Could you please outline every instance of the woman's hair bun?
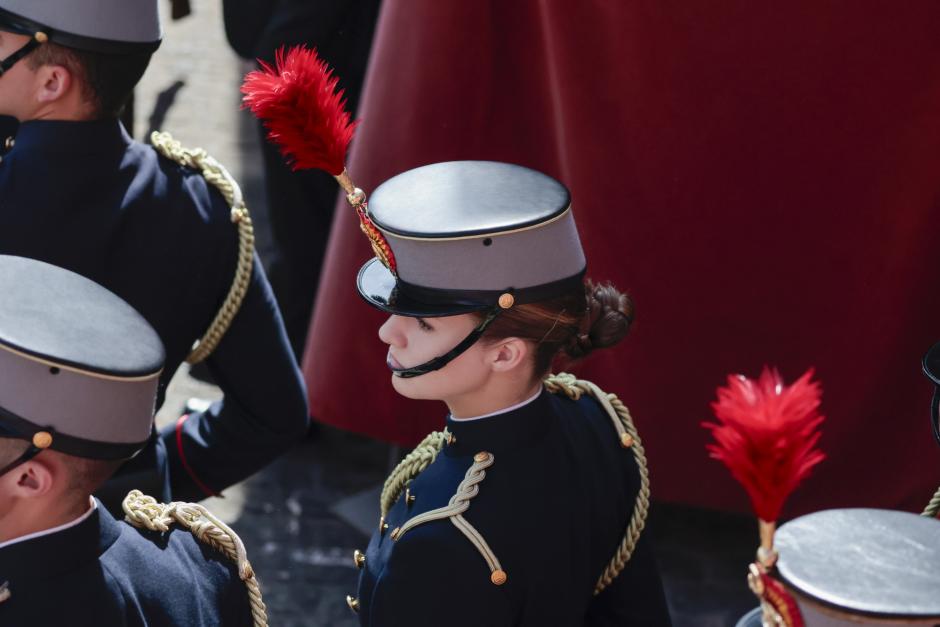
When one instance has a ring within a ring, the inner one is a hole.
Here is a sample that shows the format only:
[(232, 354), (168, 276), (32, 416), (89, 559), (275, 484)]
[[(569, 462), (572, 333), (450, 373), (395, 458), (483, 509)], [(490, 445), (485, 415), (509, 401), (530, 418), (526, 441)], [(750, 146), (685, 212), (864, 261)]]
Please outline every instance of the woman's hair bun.
[(631, 298), (608, 283), (596, 284), (589, 280), (585, 280), (585, 289), (586, 309), (578, 330), (563, 349), (569, 356), (576, 359), (584, 357), (594, 350), (615, 345), (625, 337), (629, 330), (634, 317), (634, 306)]

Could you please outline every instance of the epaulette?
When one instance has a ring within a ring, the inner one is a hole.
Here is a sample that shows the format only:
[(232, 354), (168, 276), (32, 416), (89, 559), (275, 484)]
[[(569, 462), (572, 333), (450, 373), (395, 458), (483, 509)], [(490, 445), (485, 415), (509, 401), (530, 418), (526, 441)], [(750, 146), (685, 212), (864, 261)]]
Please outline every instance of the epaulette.
[(246, 584), (254, 627), (267, 627), (267, 616), (259, 585), (251, 565), (248, 560), (244, 545), (238, 535), (223, 522), (210, 513), (206, 508), (198, 504), (181, 502), (161, 503), (137, 490), (133, 490), (123, 499), (122, 506), (125, 516), (125, 521), (134, 527), (164, 533), (168, 532), (174, 523), (191, 532), (198, 541), (206, 544), (224, 555), (236, 564), (240, 579)]
[[(618, 549), (595, 584), (594, 595), (598, 594), (620, 574), (632, 555), (645, 524), (648, 512), (650, 495), (648, 470), (644, 450), (629, 411), (615, 394), (607, 394), (590, 381), (581, 380), (570, 374), (561, 373), (547, 377), (543, 382), (548, 392), (565, 394), (570, 398), (577, 401), (585, 392), (596, 399), (611, 419), (622, 447), (631, 450), (638, 466), (641, 484), (636, 499), (631, 518)], [(470, 500), (478, 494), (480, 484), (486, 476), (485, 470), (495, 463), (494, 454), (485, 451), (475, 454), (474, 460), (447, 506), (417, 515), (392, 532), (391, 540), (396, 541), (409, 530), (421, 524), (435, 520), (448, 519), (465, 535), (481, 554), (491, 571), (490, 580), (496, 585), (503, 585), (508, 578), (499, 561), (481, 534), (461, 515), (469, 509)], [(407, 484), (432, 463), (450, 437), (449, 432), (432, 432), (408, 455), (396, 467), (385, 482), (380, 499), (380, 531), (384, 531), (386, 516), (404, 488), (407, 492)]]
[(238, 227), (239, 243), (238, 258), (234, 278), (225, 300), (205, 333), (194, 345), (186, 360), (189, 364), (196, 364), (207, 358), (220, 342), (238, 311), (245, 296), (251, 279), (254, 251), (254, 235), (252, 222), (240, 188), (235, 180), (225, 167), (201, 148), (189, 149), (184, 147), (167, 132), (152, 132), (150, 139), (152, 145), (160, 155), (199, 173), (222, 194), (231, 210), (231, 221)]

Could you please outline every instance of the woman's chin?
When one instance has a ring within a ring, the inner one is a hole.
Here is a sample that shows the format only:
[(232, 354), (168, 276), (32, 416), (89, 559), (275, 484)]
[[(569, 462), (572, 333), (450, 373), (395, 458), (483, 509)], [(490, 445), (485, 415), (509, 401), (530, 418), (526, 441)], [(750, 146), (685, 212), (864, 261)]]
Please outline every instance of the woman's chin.
[(440, 397), (429, 391), (423, 381), (420, 381), (421, 377), (405, 378), (392, 374), (391, 379), (392, 385), (396, 392), (404, 397), (415, 400), (436, 400)]

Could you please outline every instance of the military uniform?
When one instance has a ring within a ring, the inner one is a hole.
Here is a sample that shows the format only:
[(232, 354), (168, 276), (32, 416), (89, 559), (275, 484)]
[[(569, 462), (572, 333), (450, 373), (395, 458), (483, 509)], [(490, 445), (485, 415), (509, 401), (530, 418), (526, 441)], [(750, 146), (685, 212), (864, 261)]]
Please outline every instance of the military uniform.
[(0, 585), (5, 582), (9, 598), (0, 603), (0, 624), (10, 627), (65, 625), (80, 627), (123, 626), (127, 627), (228, 626), (250, 626), (252, 622), (246, 590), (239, 578), (235, 566), (215, 551), (197, 542), (189, 533), (177, 530), (165, 536), (150, 532), (141, 532), (117, 520), (98, 502), (96, 509), (77, 525), (64, 530), (0, 547)]
[[(81, 122), (39, 120), (23, 121), (15, 137), (0, 142), (6, 148), (0, 164), (0, 252), (39, 259), (73, 270), (104, 285), (134, 306), (156, 328), (166, 348), (167, 359), (158, 402), (162, 402), (164, 388), (197, 339), (207, 331), (234, 280), (239, 237), (227, 202), (198, 173), (158, 155), (153, 148), (132, 141), (116, 118)], [(122, 497), (132, 486), (167, 499), (199, 500), (247, 477), (288, 449), (305, 433), (307, 422), (306, 398), (299, 371), (288, 344), (278, 308), (257, 258), (238, 314), (206, 364), (227, 398), (204, 412), (195, 413), (157, 434), (147, 446), (100, 495), (113, 512)], [(4, 0), (0, 9), (44, 12), (48, 6)], [(94, 22), (88, 28), (122, 29), (125, 25)], [(125, 3), (115, 2), (114, 12), (128, 10)]]
[[(645, 458), (627, 409), (590, 383), (566, 375), (546, 379), (546, 388), (527, 402), (491, 415), (465, 420), (448, 418), (446, 434), (433, 434), (396, 468), (383, 493), (383, 517), (364, 554), (355, 554), (362, 571), (357, 596), (346, 599), (365, 627), (418, 626), (664, 626), (670, 623), (658, 570), (642, 530), (650, 495)], [(363, 223), (378, 255), (363, 266), (357, 280), (359, 292), (369, 304), (394, 315), (431, 318), (478, 311), (481, 323), (452, 350), (421, 365), (390, 368), (395, 377), (412, 378), (443, 368), (482, 337), (490, 323), (514, 307), (584, 290), (585, 263), (566, 188), (546, 175), (512, 164), (471, 161), (433, 164), (405, 172), (382, 184), (373, 194)], [(350, 200), (365, 203), (361, 191)]]
[[(143, 533), (116, 519), (88, 493), (92, 486), (73, 474), (104, 467), (79, 465), (79, 460), (118, 461), (132, 456), (148, 442), (152, 427), (152, 409), (165, 353), (156, 331), (129, 305), (99, 285), (75, 273), (33, 259), (0, 255), (0, 430), (0, 439), (22, 441), (27, 447), (14, 459), (16, 447), (5, 446), (0, 474), (7, 488), (27, 475), (15, 476), (23, 464), (43, 461), (55, 452), (58, 462), (46, 462), (48, 489), (23, 490), (16, 501), (5, 504), (3, 538), (0, 547), (0, 624), (11, 627), (58, 625), (102, 626), (252, 625), (254, 615), (263, 616), (263, 604), (247, 558), (227, 548), (241, 543), (236, 536), (200, 507), (181, 503), (168, 508), (134, 491), (125, 501), (124, 508), (133, 523), (153, 530)], [(27, 512), (45, 508), (53, 497), (64, 508), (86, 510), (75, 519), (46, 528), (55, 518), (26, 519)], [(197, 535), (216, 539), (217, 550), (195, 540)], [(10, 538), (15, 524), (35, 531)], [(173, 522), (192, 529), (194, 534), (168, 530)]]
[[(670, 624), (660, 580), (647, 538), (642, 537), (625, 569), (600, 595), (592, 596), (596, 580), (616, 550), (632, 515), (640, 479), (635, 459), (623, 450), (610, 420), (597, 401), (585, 395), (578, 401), (544, 391), (524, 406), (496, 416), (467, 421), (447, 420), (451, 440), (427, 469), (415, 477), (390, 510), (381, 532), (374, 534), (365, 553), (357, 598), (361, 625), (369, 627), (449, 625), (454, 627), (576, 625), (606, 626), (634, 625), (650, 627)], [(407, 521), (448, 504), (477, 455), (489, 455), (492, 462), (464, 516), (486, 541), (507, 577), (501, 585), (494, 584), (484, 557), (448, 518), (429, 521), (398, 534)]]

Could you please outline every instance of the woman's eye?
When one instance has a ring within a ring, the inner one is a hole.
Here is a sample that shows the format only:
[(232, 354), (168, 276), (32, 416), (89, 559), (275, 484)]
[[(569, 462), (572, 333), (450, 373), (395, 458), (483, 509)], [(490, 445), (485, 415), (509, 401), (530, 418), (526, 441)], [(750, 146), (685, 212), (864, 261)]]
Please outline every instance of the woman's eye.
[(430, 331), (434, 328), (430, 325), (424, 320), (420, 318), (416, 318), (417, 321), (420, 328), (425, 331)]

